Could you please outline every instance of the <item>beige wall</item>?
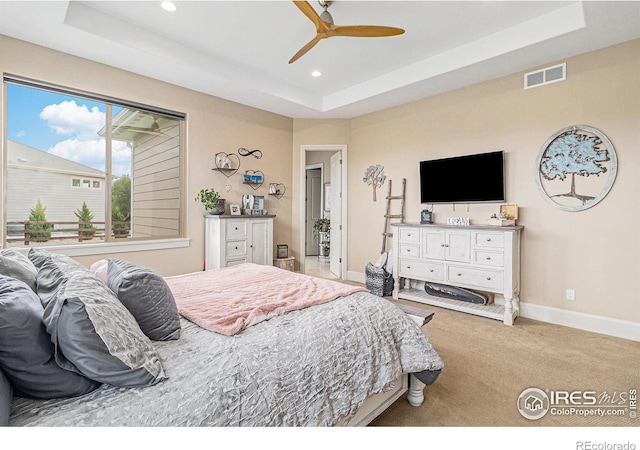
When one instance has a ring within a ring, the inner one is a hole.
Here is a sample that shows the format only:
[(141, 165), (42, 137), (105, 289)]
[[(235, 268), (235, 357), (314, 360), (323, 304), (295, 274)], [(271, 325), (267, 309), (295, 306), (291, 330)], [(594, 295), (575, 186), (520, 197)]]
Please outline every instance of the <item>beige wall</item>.
[[(407, 179), (407, 220), (419, 223), (419, 215), (424, 206), (419, 203), (419, 160), (498, 150), (506, 151), (506, 202), (519, 204), (520, 225), (525, 226), (522, 243), (522, 302), (640, 323), (640, 174), (640, 39), (607, 49), (567, 59), (567, 81), (524, 91), (522, 73), (352, 119), (349, 151), (349, 271), (364, 272), (365, 263), (377, 260), (385, 203), (380, 199), (374, 204), (370, 187), (361, 181), (368, 165), (383, 164), (387, 177), (399, 187), (403, 177)], [(612, 189), (602, 202), (584, 212), (564, 212), (549, 205), (538, 192), (534, 176), (535, 161), (541, 146), (555, 132), (574, 124), (587, 125), (600, 129), (612, 142), (618, 155), (618, 174)], [(499, 206), (471, 204), (467, 213), (466, 206), (437, 205), (434, 210), (436, 223), (445, 223), (448, 216), (467, 216), (475, 224), (482, 224)], [(566, 288), (575, 289), (575, 302), (564, 299)], [(387, 184), (379, 191), (386, 193)]]
[[(186, 235), (191, 239), (190, 248), (116, 255), (150, 267), (167, 276), (201, 269), (204, 252), (202, 208), (192, 200), (200, 188), (212, 186), (224, 192), (228, 203), (239, 203), (242, 193), (267, 194), (267, 182), (283, 182), (288, 192), (280, 201), (267, 196), (269, 211), (276, 214), (274, 244), (286, 243), (299, 261), (300, 146), (309, 145), (348, 145), (348, 271), (362, 273), (367, 261), (375, 261), (379, 253), (387, 184), (379, 192), (379, 200), (373, 203), (371, 189), (361, 181), (368, 165), (383, 164), (387, 176), (399, 189), (402, 177), (407, 179), (407, 220), (419, 222), (418, 163), (424, 159), (497, 150), (506, 151), (507, 202), (519, 204), (520, 224), (524, 226), (522, 261), (522, 302), (640, 323), (638, 296), (640, 285), (640, 176), (640, 82), (640, 44), (638, 40), (567, 60), (567, 81), (523, 91), (521, 73), (349, 120), (294, 120), (0, 36), (0, 71), (184, 112), (188, 119), (187, 189), (185, 203), (187, 207)], [(543, 142), (556, 131), (573, 124), (591, 125), (605, 133), (616, 147), (619, 166), (617, 178), (608, 196), (598, 205), (584, 212), (566, 213), (547, 204), (537, 191), (534, 175), (535, 160)], [(240, 147), (263, 150), (263, 159), (242, 158), (242, 169), (263, 170), (266, 184), (257, 192), (242, 186), (239, 174), (227, 180), (222, 174), (211, 172), (215, 152), (234, 152)], [(435, 221), (443, 224), (450, 215), (470, 217), (472, 223), (483, 223), (498, 205), (483, 205), (459, 206), (455, 212), (447, 205), (435, 207)], [(576, 301), (565, 300), (565, 288), (576, 289)], [(78, 258), (86, 265), (101, 257)], [(228, 181), (233, 190), (228, 194), (223, 190)]]
[[(241, 196), (246, 193), (265, 195), (269, 212), (276, 215), (274, 226), (274, 243), (291, 243), (291, 197), (288, 193), (280, 200), (267, 195), (269, 182), (283, 182), (288, 188), (291, 184), (292, 162), (290, 157), (292, 145), (292, 119), (248, 107), (106, 66), (5, 37), (0, 35), (0, 72), (11, 74), (186, 113), (187, 121), (186, 189), (185, 194), (186, 216), (186, 236), (191, 239), (189, 248), (76, 258), (86, 265), (105, 257), (120, 257), (152, 268), (163, 275), (170, 275), (201, 270), (204, 262), (204, 241), (203, 206), (193, 200), (201, 188), (212, 187), (221, 192), (229, 203), (240, 203)], [(263, 156), (260, 160), (250, 157), (241, 157), (241, 171), (248, 169), (261, 170), (265, 175), (265, 183), (257, 192), (241, 183), (241, 173), (227, 179), (223, 174), (212, 171), (214, 154), (218, 152), (235, 153), (239, 147), (262, 150)], [(233, 187), (228, 194), (225, 189), (227, 182)], [(4, 134), (4, 117), (0, 121)]]

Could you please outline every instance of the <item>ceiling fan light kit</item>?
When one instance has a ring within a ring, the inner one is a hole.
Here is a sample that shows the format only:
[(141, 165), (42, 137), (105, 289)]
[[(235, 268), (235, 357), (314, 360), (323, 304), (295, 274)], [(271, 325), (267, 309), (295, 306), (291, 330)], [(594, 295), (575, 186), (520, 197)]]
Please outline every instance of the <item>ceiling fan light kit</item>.
[(349, 37), (381, 37), (394, 36), (404, 34), (405, 30), (393, 27), (366, 25), (358, 25), (336, 26), (331, 15), (328, 11), (328, 7), (334, 2), (330, 1), (318, 1), (324, 10), (319, 16), (316, 10), (306, 1), (300, 1), (294, 0), (294, 3), (306, 17), (310, 19), (316, 28), (316, 36), (306, 44), (290, 59), (289, 64), (293, 63), (314, 47), (320, 40), (336, 36)]

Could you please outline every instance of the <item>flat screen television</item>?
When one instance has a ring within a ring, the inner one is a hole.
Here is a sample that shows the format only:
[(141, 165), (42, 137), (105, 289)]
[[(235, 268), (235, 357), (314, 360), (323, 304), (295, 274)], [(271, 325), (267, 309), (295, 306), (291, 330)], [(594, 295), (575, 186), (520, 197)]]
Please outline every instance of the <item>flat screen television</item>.
[(420, 185), (421, 203), (464, 203), (505, 202), (504, 175), (504, 151), (486, 153), (421, 161), (420, 166)]

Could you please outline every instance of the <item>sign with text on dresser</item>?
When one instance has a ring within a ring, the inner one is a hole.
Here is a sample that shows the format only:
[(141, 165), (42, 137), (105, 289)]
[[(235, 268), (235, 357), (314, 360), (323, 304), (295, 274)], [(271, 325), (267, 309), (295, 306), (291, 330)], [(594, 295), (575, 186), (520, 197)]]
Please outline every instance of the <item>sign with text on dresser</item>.
[(470, 224), (469, 219), (470, 218), (464, 217), (448, 217), (447, 220), (447, 225), (467, 226)]

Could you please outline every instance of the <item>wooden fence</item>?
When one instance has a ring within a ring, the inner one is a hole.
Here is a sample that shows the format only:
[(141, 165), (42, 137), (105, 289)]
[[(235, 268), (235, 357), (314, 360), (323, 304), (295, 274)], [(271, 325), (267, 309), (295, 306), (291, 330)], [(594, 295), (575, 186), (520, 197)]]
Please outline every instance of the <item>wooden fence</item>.
[[(52, 240), (77, 240), (81, 242), (97, 239), (105, 240), (105, 222), (51, 222), (21, 221), (19, 222), (7, 222), (7, 242), (11, 243), (23, 241), (25, 246), (33, 242), (46, 242)], [(129, 237), (130, 222), (112, 222), (112, 229), (111, 236), (118, 238)]]

